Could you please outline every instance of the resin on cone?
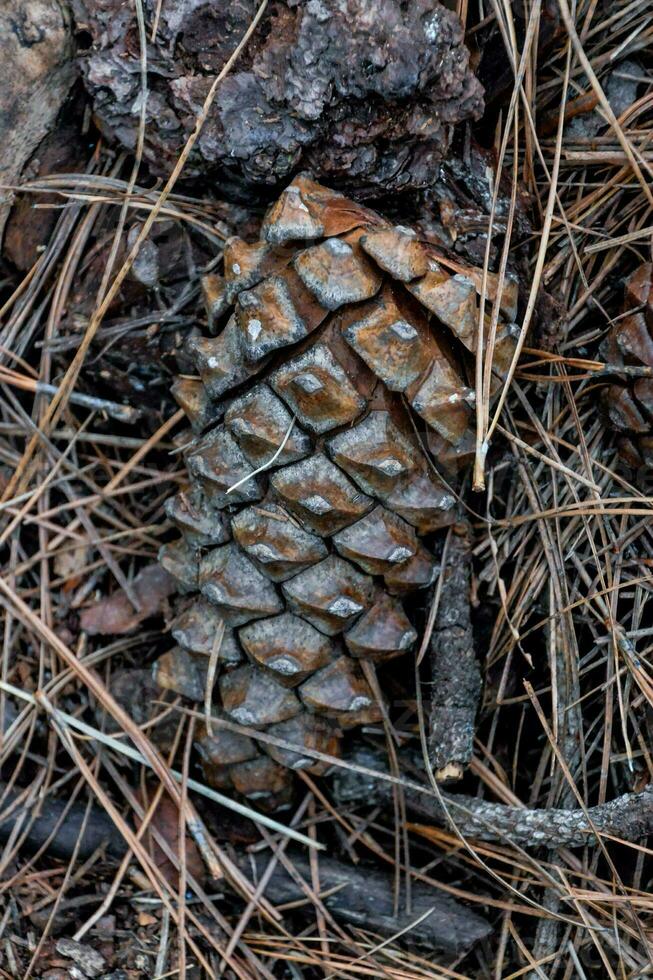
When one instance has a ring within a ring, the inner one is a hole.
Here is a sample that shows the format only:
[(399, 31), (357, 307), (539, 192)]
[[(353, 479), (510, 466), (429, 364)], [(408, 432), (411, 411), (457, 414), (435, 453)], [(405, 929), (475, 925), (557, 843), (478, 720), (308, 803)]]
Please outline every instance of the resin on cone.
[[(409, 595), (432, 584), (437, 572), (428, 537), (456, 520), (456, 500), (437, 473), (456, 474), (473, 450), (475, 341), (483, 276), (480, 270), (449, 261), (445, 252), (339, 194), (300, 175), (283, 193), (263, 221), (261, 242), (227, 241), (224, 252), (224, 276), (208, 275), (203, 284), (210, 334), (188, 342), (198, 376), (180, 378), (172, 389), (192, 428), (184, 443), (189, 485), (167, 504), (167, 514), (183, 536), (162, 550), (161, 561), (188, 594), (171, 632), (179, 646), (154, 664), (158, 683), (196, 701), (204, 701), (210, 663), (215, 665), (214, 724), (199, 733), (197, 744), (207, 782), (277, 807), (289, 798), (293, 768), (320, 774), (338, 750), (344, 731), (382, 721), (382, 708), (366, 679), (362, 661), (380, 663), (410, 653), (418, 638)], [(499, 380), (515, 349), (516, 283), (507, 279), (500, 298), (490, 275), (485, 290), (501, 309), (495, 354)], [(268, 742), (236, 730), (238, 726), (263, 732)]]

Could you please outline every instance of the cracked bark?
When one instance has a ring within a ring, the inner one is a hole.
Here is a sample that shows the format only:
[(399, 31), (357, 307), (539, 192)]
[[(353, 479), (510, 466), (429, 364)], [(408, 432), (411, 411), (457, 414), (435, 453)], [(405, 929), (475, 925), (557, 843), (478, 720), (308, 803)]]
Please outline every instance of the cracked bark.
[[(482, 90), (471, 72), (462, 26), (456, 16), (436, 0), (348, 0), (319, 0), (309, 3), (281, 0), (268, 7), (260, 26), (230, 75), (222, 82), (195, 149), (185, 169), (186, 177), (219, 174), (222, 186), (250, 201), (253, 189), (284, 183), (303, 167), (330, 182), (368, 191), (398, 191), (431, 185), (448, 153), (455, 124), (480, 117), (483, 105)], [(211, 84), (252, 19), (257, 6), (254, 1), (202, 3), (168, 0), (160, 8), (157, 36), (148, 50), (148, 111), (144, 155), (155, 173), (170, 172)], [(136, 144), (137, 120), (132, 107), (139, 98), (138, 46), (134, 6), (119, 0), (73, 0), (77, 20), (92, 34), (93, 45), (79, 57), (87, 89), (93, 100), (95, 117), (104, 133), (130, 149)], [(156, 0), (143, 0), (145, 17), (150, 23), (157, 8)]]

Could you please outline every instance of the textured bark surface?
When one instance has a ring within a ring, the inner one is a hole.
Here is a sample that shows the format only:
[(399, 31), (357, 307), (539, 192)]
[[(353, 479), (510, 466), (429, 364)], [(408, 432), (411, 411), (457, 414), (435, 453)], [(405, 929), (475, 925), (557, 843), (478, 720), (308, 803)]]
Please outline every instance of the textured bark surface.
[[(74, 95), (69, 96), (63, 109), (53, 121), (53, 128), (40, 143), (22, 170), (21, 178), (23, 182), (53, 174), (72, 173), (84, 170), (88, 148), (82, 134), (85, 103), (85, 95), (79, 86), (73, 85)], [(26, 271), (33, 265), (50, 239), (60, 215), (61, 198), (55, 194), (41, 193), (37, 194), (24, 193), (16, 195), (7, 218), (4, 233), (4, 254), (19, 270)]]
[[(596, 832), (631, 841), (641, 841), (653, 832), (653, 786), (648, 786), (640, 792), (624, 794), (606, 803), (589, 808), (586, 812), (579, 808), (552, 808), (532, 809), (490, 802), (462, 794), (441, 793), (449, 815), (429, 788), (417, 789), (414, 784), (403, 789), (408, 810), (422, 820), (450, 827), (450, 817), (461, 834), (472, 839), (498, 843), (513, 843), (523, 847), (576, 847), (596, 843)], [(338, 805), (356, 802), (367, 804), (390, 801), (393, 793), (392, 783), (374, 777), (373, 772), (387, 772), (385, 757), (381, 752), (364, 748), (353, 751), (345, 760), (370, 770), (369, 774), (339, 768), (333, 772), (333, 790)], [(419, 767), (419, 760), (411, 756), (402, 770), (406, 778)]]
[[(75, 74), (70, 17), (65, 3), (55, 0), (5, 0), (0, 6), (0, 54), (3, 82), (0, 86), (0, 185), (12, 185), (18, 182), (25, 165), (49, 132), (74, 80)], [(11, 191), (0, 189), (0, 242), (13, 198)]]
[[(411, 883), (410, 911), (400, 910), (396, 916), (393, 908), (394, 892), (392, 875), (364, 866), (351, 866), (320, 855), (319, 862), (319, 878), (321, 893), (337, 888), (333, 894), (323, 899), (325, 907), (341, 922), (388, 938), (406, 930), (401, 941), (461, 956), (491, 932), (491, 926), (484, 918), (453, 899), (418, 881)], [(263, 894), (274, 904), (278, 905), (305, 899), (305, 892), (282, 865), (278, 863)], [(257, 878), (264, 873), (269, 862), (269, 855), (259, 855), (242, 857), (238, 863), (244, 873)], [(310, 887), (311, 875), (309, 862), (299, 853), (294, 851), (290, 854), (295, 871)]]
[[(393, 189), (427, 186), (437, 178), (438, 165), (449, 148), (453, 124), (480, 117), (483, 91), (469, 69), (462, 28), (456, 17), (436, 0), (415, 0), (408, 5), (397, 0), (315, 0), (300, 4), (278, 0), (270, 4), (261, 24), (235, 68), (222, 84), (185, 175), (217, 173), (240, 184), (276, 185), (302, 166), (332, 181), (343, 181), (350, 187)], [(155, 43), (148, 45), (148, 93), (145, 155), (157, 173), (170, 172), (213, 80), (247, 29), (259, 5), (253, 0), (202, 2), (168, 0), (162, 6)], [(140, 94), (138, 38), (133, 5), (117, 0), (74, 0), (78, 25), (92, 34), (93, 48), (82, 59), (83, 71), (101, 129), (130, 149), (135, 145)], [(145, 17), (152, 24), (156, 0), (145, 0)]]
[(470, 614), (471, 560), (470, 529), (465, 525), (459, 525), (452, 529), (442, 572), (438, 610), (431, 642), (431, 676), (429, 745), (431, 761), (437, 778), (442, 780), (459, 778), (472, 757), (476, 718), (481, 688), (481, 675), (474, 647), (474, 640)]
[[(640, 793), (624, 794), (607, 803), (588, 808), (587, 813), (580, 809), (530, 809), (490, 803), (472, 797), (458, 796), (445, 796), (452, 817), (461, 833), (478, 840), (515, 843), (527, 847), (575, 847), (596, 842), (595, 830), (599, 833), (620, 838), (627, 841), (641, 841), (653, 832), (653, 787), (649, 786)], [(434, 798), (410, 791), (407, 795), (408, 805), (421, 816), (443, 822), (444, 814)]]

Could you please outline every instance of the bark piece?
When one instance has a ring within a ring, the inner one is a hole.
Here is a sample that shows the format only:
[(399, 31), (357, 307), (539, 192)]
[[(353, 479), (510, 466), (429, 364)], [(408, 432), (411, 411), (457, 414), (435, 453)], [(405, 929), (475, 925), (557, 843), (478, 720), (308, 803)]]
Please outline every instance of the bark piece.
[[(5, 0), (0, 9), (0, 53), (5, 81), (0, 91), (0, 185), (14, 185), (19, 181), (24, 167), (41, 142), (49, 133), (74, 81), (72, 26), (67, 6), (58, 0)], [(11, 192), (2, 189), (0, 201), (0, 243), (11, 205)]]
[[(408, 5), (396, 0), (351, 0), (346, 5), (333, 0), (304, 4), (282, 1), (268, 8), (244, 55), (221, 84), (186, 170), (187, 176), (219, 175), (222, 184), (246, 197), (254, 186), (277, 186), (302, 167), (333, 181), (368, 190), (396, 191), (431, 185), (448, 153), (455, 124), (479, 116), (483, 107), (481, 91), (469, 68), (462, 27), (456, 16), (435, 0), (416, 0)], [(234, 5), (221, 0), (210, 4), (165, 0), (149, 60), (157, 71), (150, 71), (145, 156), (153, 172), (168, 174), (178, 157), (211, 84), (243, 36), (257, 9), (253, 0)], [(93, 43), (81, 59), (86, 85), (94, 102), (94, 113), (103, 132), (133, 150), (137, 137), (137, 114), (132, 110), (140, 95), (135, 12), (120, 0), (76, 0), (80, 21), (88, 25)], [(268, 241), (279, 242), (341, 234), (356, 223), (346, 212), (334, 232), (320, 198), (307, 202), (305, 193), (294, 192), (279, 202), (266, 227)], [(144, 11), (149, 19), (157, 8), (155, 0), (147, 0)]]
[[(39, 179), (54, 174), (83, 172), (87, 164), (89, 147), (83, 132), (84, 111), (86, 104), (85, 94), (75, 86), (64, 103), (50, 130), (22, 169), (21, 181)], [(58, 195), (40, 192), (36, 197), (31, 193), (17, 194), (6, 222), (3, 241), (4, 254), (18, 270), (26, 272), (34, 265), (45, 247), (50, 241), (60, 214), (59, 209), (61, 199)], [(2, 195), (10, 196), (10, 192), (1, 191)]]
[[(405, 783), (402, 789), (408, 810), (422, 821), (421, 831), (428, 833), (430, 823), (450, 828), (452, 819), (458, 832), (469, 839), (502, 844), (512, 843), (524, 847), (550, 848), (579, 847), (596, 844), (596, 832), (627, 841), (641, 841), (653, 833), (653, 784), (649, 784), (642, 791), (623, 794), (606, 803), (588, 807), (586, 811), (580, 808), (532, 808), (502, 804), (459, 793), (441, 791), (449, 816), (424, 777), (421, 787), (411, 780), (409, 774), (422, 768), (421, 756), (402, 749), (400, 764)], [(359, 745), (345, 756), (345, 763), (357, 765), (368, 771), (361, 772), (349, 767), (333, 767), (332, 785), (335, 801), (341, 807), (347, 804), (368, 805), (391, 804), (394, 792), (392, 783), (373, 774), (388, 774), (387, 756), (381, 749)]]
[[(318, 873), (324, 904), (338, 921), (388, 938), (401, 933), (400, 942), (461, 955), (491, 933), (491, 926), (481, 915), (419, 881), (413, 881), (411, 887), (410, 912), (401, 901), (399, 914), (394, 912), (392, 875), (373, 867), (347, 864), (321, 855), (318, 864)], [(263, 893), (275, 906), (305, 899), (305, 893), (280, 863), (276, 865)], [(295, 870), (308, 885), (312, 882), (310, 866), (305, 857), (293, 849), (289, 855)], [(265, 872), (269, 857), (259, 854), (254, 858), (259, 876)], [(252, 865), (249, 855), (239, 861), (243, 873), (251, 874)]]
[[(18, 820), (24, 829), (25, 839), (21, 846), (27, 851), (34, 852), (47, 844), (47, 853), (52, 857), (66, 861), (72, 857), (76, 847), (78, 860), (87, 860), (99, 847), (104, 847), (106, 855), (119, 860), (126, 851), (124, 841), (109, 816), (97, 806), (93, 805), (88, 816), (86, 801), (74, 802), (49, 794), (44, 799), (29, 807), (22, 803), (12, 808), (11, 812), (0, 824), (0, 841), (6, 842), (15, 830)], [(4, 814), (17, 800), (24, 790), (8, 789), (5, 784), (0, 784), (3, 802), (2, 809)]]
[[(600, 834), (635, 842), (644, 840), (653, 833), (653, 786), (649, 785), (640, 793), (625, 793), (606, 803), (587, 808), (587, 814), (580, 808), (565, 809), (547, 808), (537, 809), (504, 805), (458, 794), (448, 794), (445, 798), (459, 831), (471, 839), (504, 844), (511, 843), (526, 847), (545, 847), (549, 848), (578, 847), (597, 844), (595, 830)], [(408, 791), (406, 797), (407, 807), (424, 819), (433, 820), (442, 825), (448, 825), (448, 820), (433, 796)]]
[(105, 971), (107, 964), (104, 956), (89, 946), (64, 937), (56, 941), (56, 949), (58, 953), (67, 958), (72, 959), (85, 977), (97, 978)]

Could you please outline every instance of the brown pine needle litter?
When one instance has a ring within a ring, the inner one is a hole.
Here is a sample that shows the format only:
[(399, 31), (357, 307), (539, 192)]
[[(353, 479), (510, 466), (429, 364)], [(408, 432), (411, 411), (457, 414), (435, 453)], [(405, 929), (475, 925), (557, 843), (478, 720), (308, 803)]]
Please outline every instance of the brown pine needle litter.
[[(650, 377), (651, 368), (614, 364), (601, 343), (623, 315), (623, 282), (653, 252), (653, 12), (648, 0), (607, 5), (596, 0), (458, 3), (472, 49), (485, 30), (500, 37), (507, 74), (488, 95), (485, 138), (513, 189), (502, 212), (498, 180), (490, 186), (476, 378), (475, 463), (461, 494), (472, 534), (472, 614), (484, 685), (471, 766), (460, 785), (441, 788), (422, 769), (429, 688), (423, 660), (421, 689), (406, 669), (384, 722), (368, 726), (344, 760), (313, 752), (334, 766), (325, 778), (301, 774), (290, 806), (271, 814), (255, 801), (235, 802), (204, 785), (191, 753), (195, 732), (209, 711), (153, 684), (150, 665), (169, 648), (172, 605), (165, 587), (144, 620), (134, 582), (170, 535), (162, 504), (181, 483), (181, 419), (168, 394), (173, 375), (192, 370), (174, 359), (181, 339), (202, 317), (200, 277), (220, 267), (222, 246), (247, 215), (183, 174), (222, 80), (234, 69), (266, 11), (263, 0), (229, 61), (205, 94), (191, 135), (166, 184), (147, 180), (139, 167), (142, 139), (130, 158), (96, 137), (80, 172), (31, 177), (19, 190), (38, 209), (56, 211), (55, 229), (26, 275), (0, 265), (0, 458), (3, 646), (0, 674), (0, 976), (58, 978), (67, 976), (297, 978), (629, 978), (653, 976), (653, 791), (653, 499), (650, 472), (625, 466), (601, 399), (610, 383)], [(526, 254), (517, 353), (498, 395), (492, 370), (498, 313), (489, 297), (491, 274), (503, 282), (512, 251)], [(352, 911), (354, 883), (383, 891), (388, 930)], [(79, 629), (90, 608), (119, 593), (124, 629)], [(468, 944), (425, 947), (454, 907)], [(213, 717), (212, 727), (285, 748), (284, 740)], [(526, 247), (517, 243), (518, 194), (528, 197), (533, 231)], [(165, 0), (146, 18), (137, 0), (140, 40), (156, 35)], [(425, 607), (419, 647), (426, 652), (435, 618)], [(161, 260), (155, 282), (149, 280), (152, 242)], [(138, 48), (146, 97), (148, 46)]]

